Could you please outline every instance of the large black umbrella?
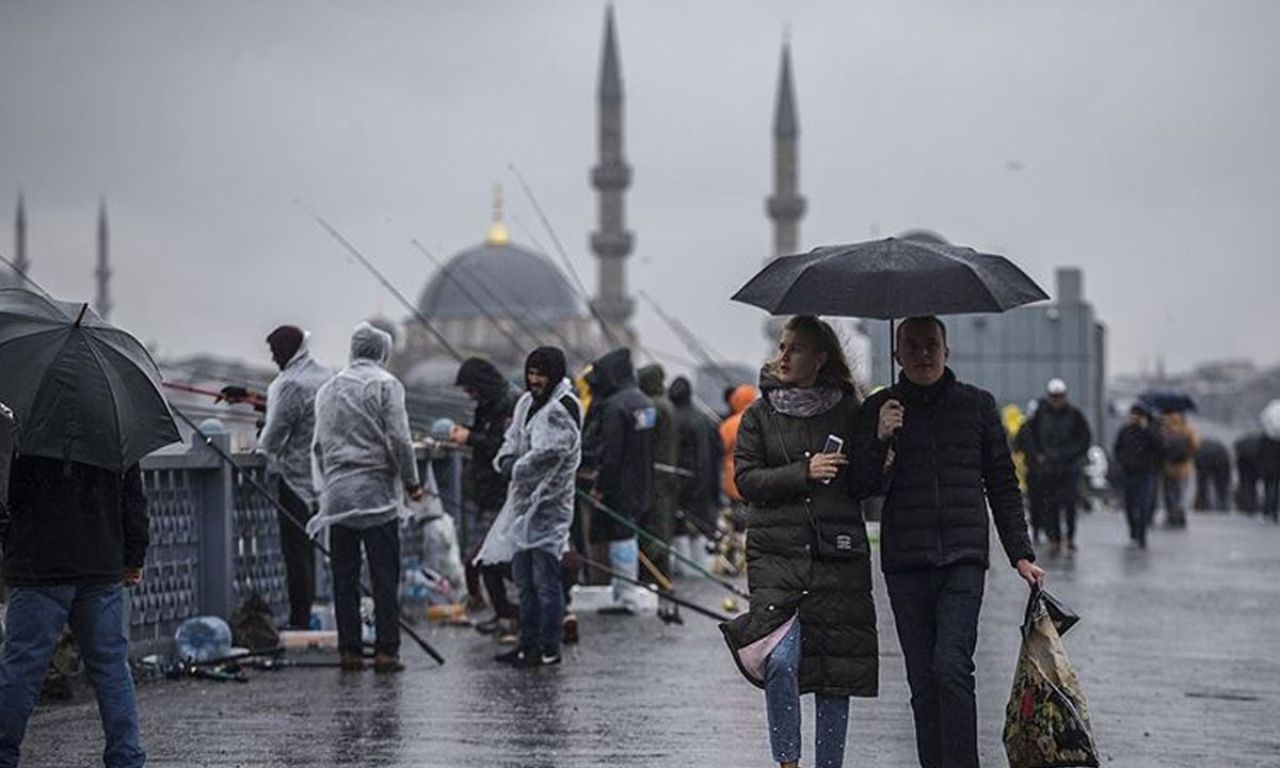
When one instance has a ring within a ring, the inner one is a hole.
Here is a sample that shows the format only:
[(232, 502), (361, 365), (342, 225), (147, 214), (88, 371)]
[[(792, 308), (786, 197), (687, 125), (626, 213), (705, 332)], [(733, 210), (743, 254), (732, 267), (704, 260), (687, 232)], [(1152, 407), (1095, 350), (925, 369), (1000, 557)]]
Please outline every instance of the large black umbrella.
[(18, 451), (24, 454), (72, 460), (121, 472), (150, 452), (181, 439), (167, 401), (159, 388), (160, 372), (147, 350), (132, 336), (100, 319), (86, 304), (61, 302), (21, 289), (0, 289), (0, 400), (13, 410), (17, 426)]
[(1139, 396), (1138, 401), (1150, 411), (1156, 413), (1184, 412), (1196, 410), (1196, 405), (1193, 399), (1187, 394), (1182, 392), (1169, 390), (1149, 390)]
[(982, 253), (966, 247), (915, 239), (888, 238), (860, 243), (817, 247), (808, 253), (779, 257), (768, 264), (732, 296), (733, 300), (757, 306), (773, 314), (815, 314), (892, 320), (914, 316), (1000, 312), (1050, 297), (1019, 268), (1002, 256)]

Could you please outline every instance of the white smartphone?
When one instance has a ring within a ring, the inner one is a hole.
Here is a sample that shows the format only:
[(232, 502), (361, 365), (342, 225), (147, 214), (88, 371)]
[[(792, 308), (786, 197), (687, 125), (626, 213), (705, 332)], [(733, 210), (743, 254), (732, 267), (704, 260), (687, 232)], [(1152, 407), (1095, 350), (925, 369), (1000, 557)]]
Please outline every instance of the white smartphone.
[[(843, 448), (844, 443), (843, 439), (833, 434), (829, 434), (826, 438), (823, 450), (823, 453), (828, 454), (841, 453)], [(826, 485), (830, 485), (831, 479), (821, 481)]]

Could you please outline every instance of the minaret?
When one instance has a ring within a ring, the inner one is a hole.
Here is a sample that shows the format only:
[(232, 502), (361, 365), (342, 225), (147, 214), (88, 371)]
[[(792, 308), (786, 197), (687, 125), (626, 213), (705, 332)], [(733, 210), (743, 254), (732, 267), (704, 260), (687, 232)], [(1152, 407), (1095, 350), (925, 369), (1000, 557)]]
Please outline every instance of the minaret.
[(591, 303), (604, 321), (628, 342), (634, 337), (628, 323), (634, 312), (634, 300), (627, 295), (625, 263), (633, 248), (633, 234), (626, 229), (624, 195), (631, 182), (631, 169), (624, 159), (623, 132), (624, 95), (618, 56), (612, 5), (606, 11), (604, 39), (597, 94), (598, 116), (598, 162), (592, 170), (591, 181), (597, 191), (599, 203), (599, 226), (590, 239), (591, 248), (599, 260), (597, 297)]
[(14, 228), (14, 266), (19, 275), (27, 275), (30, 265), (27, 256), (27, 226), (24, 195), (20, 192), (17, 203)]
[[(790, 59), (790, 40), (783, 43), (777, 88), (773, 129), (774, 151), (774, 193), (766, 199), (766, 210), (774, 225), (774, 237), (772, 258), (796, 253), (799, 247), (798, 224), (806, 209), (806, 201), (798, 192), (798, 147), (799, 129), (796, 111)], [(765, 333), (770, 344), (776, 342), (780, 331), (780, 319), (769, 319), (765, 325)]]
[(111, 274), (109, 263), (109, 234), (105, 198), (100, 203), (97, 230), (97, 265), (94, 273), (97, 287), (95, 310), (102, 319), (108, 319), (112, 308), (112, 304), (109, 292), (109, 286)]

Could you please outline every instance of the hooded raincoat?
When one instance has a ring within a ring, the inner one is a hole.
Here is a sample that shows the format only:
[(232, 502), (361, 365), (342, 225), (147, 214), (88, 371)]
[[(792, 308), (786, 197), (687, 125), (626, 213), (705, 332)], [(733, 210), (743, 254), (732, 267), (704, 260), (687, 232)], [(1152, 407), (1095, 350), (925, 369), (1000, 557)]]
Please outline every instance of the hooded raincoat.
[[(622, 348), (609, 352), (594, 363), (590, 379), (594, 398), (585, 429), (584, 448), (597, 472), (594, 490), (603, 495), (603, 505), (634, 523), (644, 524), (652, 502), (653, 484), (653, 443), (657, 415), (652, 401), (640, 391), (629, 350)], [(593, 541), (618, 541), (634, 538), (634, 531), (597, 509), (592, 516), (591, 533)]]
[(517, 403), (511, 424), (494, 462), (495, 470), (514, 459), (506, 502), (475, 559), (481, 565), (509, 562), (518, 551), (541, 550), (559, 559), (567, 550), (574, 511), (575, 477), (581, 458), (581, 406), (574, 393), (573, 383), (563, 378), (544, 406), (534, 411), (534, 395), (526, 391)]
[(314, 506), (318, 498), (312, 475), (311, 452), (315, 428), (315, 404), (317, 391), (332, 375), (331, 371), (314, 360), (309, 353), (309, 334), (304, 332), (300, 347), (268, 387), (265, 424), (259, 439), (259, 446), (267, 458), (268, 470), (282, 479), (293, 493), (308, 506)]
[(316, 427), (313, 447), (314, 473), (320, 493), (320, 511), (308, 524), (307, 533), (314, 536), (323, 527), (336, 524), (361, 529), (385, 523), (399, 515), (403, 490), (420, 485), (410, 434), (403, 385), (383, 367), (391, 353), (391, 336), (367, 323), (360, 323), (352, 335), (350, 364), (319, 389), (316, 399)]
[(737, 387), (730, 397), (731, 415), (721, 423), (719, 430), (723, 446), (723, 458), (721, 487), (731, 500), (738, 502), (744, 501), (736, 485), (734, 457), (739, 428), (745, 411), (756, 399), (759, 393), (755, 387), (745, 384)]

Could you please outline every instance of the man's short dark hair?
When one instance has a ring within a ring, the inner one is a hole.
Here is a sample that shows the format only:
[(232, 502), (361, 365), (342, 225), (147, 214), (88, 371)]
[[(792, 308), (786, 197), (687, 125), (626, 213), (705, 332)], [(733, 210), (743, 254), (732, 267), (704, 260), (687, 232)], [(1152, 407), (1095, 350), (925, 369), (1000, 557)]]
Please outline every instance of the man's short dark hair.
[(909, 324), (918, 323), (931, 323), (937, 326), (940, 333), (944, 344), (947, 344), (947, 328), (941, 319), (936, 316), (916, 316), (907, 318), (901, 321), (897, 327), (895, 342), (900, 346), (902, 329)]

